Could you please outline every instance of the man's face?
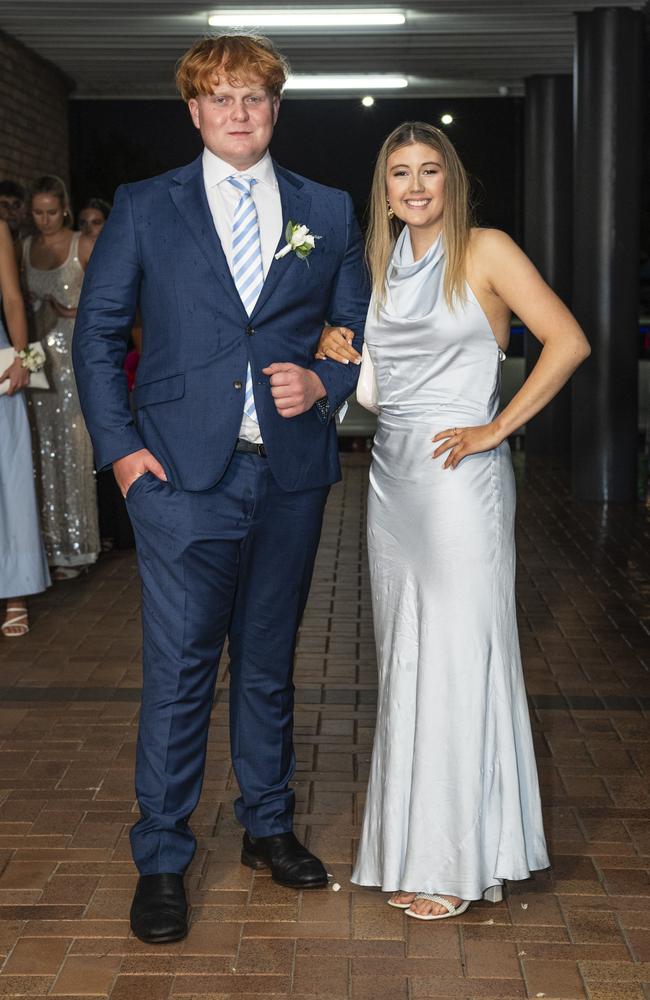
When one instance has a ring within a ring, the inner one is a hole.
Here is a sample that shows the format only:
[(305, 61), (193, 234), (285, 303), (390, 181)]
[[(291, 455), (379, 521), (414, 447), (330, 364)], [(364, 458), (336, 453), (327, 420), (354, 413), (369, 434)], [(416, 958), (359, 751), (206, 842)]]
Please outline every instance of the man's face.
[(17, 197), (6, 195), (0, 195), (0, 218), (7, 222), (13, 234), (17, 234), (24, 220), (25, 214), (25, 205), (23, 201)]
[(279, 109), (279, 99), (268, 92), (260, 80), (252, 79), (243, 84), (235, 86), (223, 78), (214, 86), (213, 93), (189, 99), (188, 105), (193, 123), (200, 131), (205, 147), (238, 170), (245, 170), (260, 160), (269, 146)]

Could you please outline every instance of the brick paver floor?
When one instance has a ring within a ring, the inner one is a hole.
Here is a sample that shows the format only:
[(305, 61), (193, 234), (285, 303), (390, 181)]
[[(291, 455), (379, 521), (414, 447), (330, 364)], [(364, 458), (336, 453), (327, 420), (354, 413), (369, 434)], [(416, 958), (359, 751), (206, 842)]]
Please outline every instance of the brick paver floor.
[(34, 631), (23, 641), (0, 640), (2, 689), (0, 771), (0, 997), (109, 997), (113, 1000), (257, 1000), (272, 997), (384, 1000), (549, 998), (603, 1000), (650, 999), (650, 772), (648, 641), (648, 516), (644, 508), (587, 506), (571, 501), (561, 476), (529, 466), (519, 499), (519, 607), (521, 636), (553, 868), (524, 883), (510, 885), (507, 899), (499, 905), (475, 904), (459, 919), (426, 925), (388, 907), (380, 891), (352, 889), (349, 878), (359, 828), (372, 741), (376, 677), (363, 537), (367, 458), (346, 455), (344, 480), (331, 494), (310, 602), (300, 635), (297, 659), (297, 830), (324, 858), (340, 889), (304, 894), (277, 886), (265, 875), (239, 866), (240, 832), (231, 815), (235, 788), (229, 762), (224, 667), (220, 674), (202, 802), (193, 820), (200, 846), (188, 877), (193, 922), (186, 942), (162, 947), (145, 946), (129, 934), (128, 911), (135, 880), (126, 834), (135, 817), (132, 777), (140, 680), (138, 590), (133, 553), (105, 555), (88, 579), (61, 584), (32, 602)]

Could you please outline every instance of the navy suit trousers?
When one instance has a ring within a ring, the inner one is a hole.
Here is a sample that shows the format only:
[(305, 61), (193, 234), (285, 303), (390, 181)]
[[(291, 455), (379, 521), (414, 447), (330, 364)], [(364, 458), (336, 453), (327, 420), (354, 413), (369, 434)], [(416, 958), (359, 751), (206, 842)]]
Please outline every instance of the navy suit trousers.
[(141, 817), (131, 831), (132, 855), (141, 874), (186, 871), (197, 845), (188, 821), (200, 797), (217, 667), (226, 637), (230, 640), (230, 730), (232, 762), (241, 793), (235, 804), (236, 817), (252, 836), (268, 836), (292, 829), (294, 794), (289, 787), (295, 764), (293, 745), (293, 662), (296, 633), (307, 599), (329, 486), (290, 493), (279, 488), (264, 457), (235, 452), (222, 480), (204, 492), (184, 492), (146, 472), (128, 489), (127, 504), (134, 528), (142, 583), (143, 687), (136, 764), (136, 789)]

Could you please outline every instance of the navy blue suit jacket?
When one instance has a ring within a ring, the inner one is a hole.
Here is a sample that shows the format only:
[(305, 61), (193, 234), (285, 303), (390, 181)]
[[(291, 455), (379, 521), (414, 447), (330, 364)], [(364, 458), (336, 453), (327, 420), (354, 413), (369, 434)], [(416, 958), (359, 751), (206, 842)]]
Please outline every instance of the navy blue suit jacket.
[[(174, 486), (194, 492), (212, 487), (221, 479), (233, 452), (242, 418), (247, 365), (251, 364), (256, 408), (271, 470), (281, 488), (292, 491), (331, 484), (340, 477), (334, 413), (355, 387), (359, 368), (313, 358), (324, 321), (349, 327), (357, 334), (354, 345), (360, 351), (369, 298), (362, 240), (349, 194), (309, 181), (274, 164), (282, 202), (283, 230), (289, 220), (306, 225), (318, 237), (308, 265), (293, 253), (273, 262), (253, 312), (249, 318), (237, 292), (209, 211), (200, 158), (179, 170), (119, 188), (113, 210), (95, 246), (84, 281), (73, 341), (73, 360), (81, 402), (99, 469), (145, 446), (160, 460)], [(329, 420), (316, 407), (294, 418), (280, 417), (271, 395), (270, 379), (261, 370), (273, 362), (290, 362), (314, 370), (328, 391)], [(143, 347), (134, 394), (135, 418), (129, 405), (123, 362), (138, 304), (142, 315)]]

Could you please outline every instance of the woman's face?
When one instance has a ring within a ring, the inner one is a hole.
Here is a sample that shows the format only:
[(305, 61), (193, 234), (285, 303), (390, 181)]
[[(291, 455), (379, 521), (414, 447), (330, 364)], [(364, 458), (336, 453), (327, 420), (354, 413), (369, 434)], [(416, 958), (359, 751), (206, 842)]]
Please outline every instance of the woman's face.
[(396, 217), (405, 222), (412, 229), (433, 229), (441, 227), (444, 207), (444, 186), (445, 182), (444, 163), (442, 155), (430, 146), (420, 143), (413, 143), (394, 150), (387, 159), (387, 200)]
[(32, 216), (36, 227), (42, 235), (54, 235), (64, 227), (64, 210), (60, 199), (54, 194), (39, 193), (33, 196), (31, 206)]
[(79, 215), (79, 227), (82, 234), (95, 240), (104, 225), (106, 220), (101, 210), (91, 207), (85, 207)]

